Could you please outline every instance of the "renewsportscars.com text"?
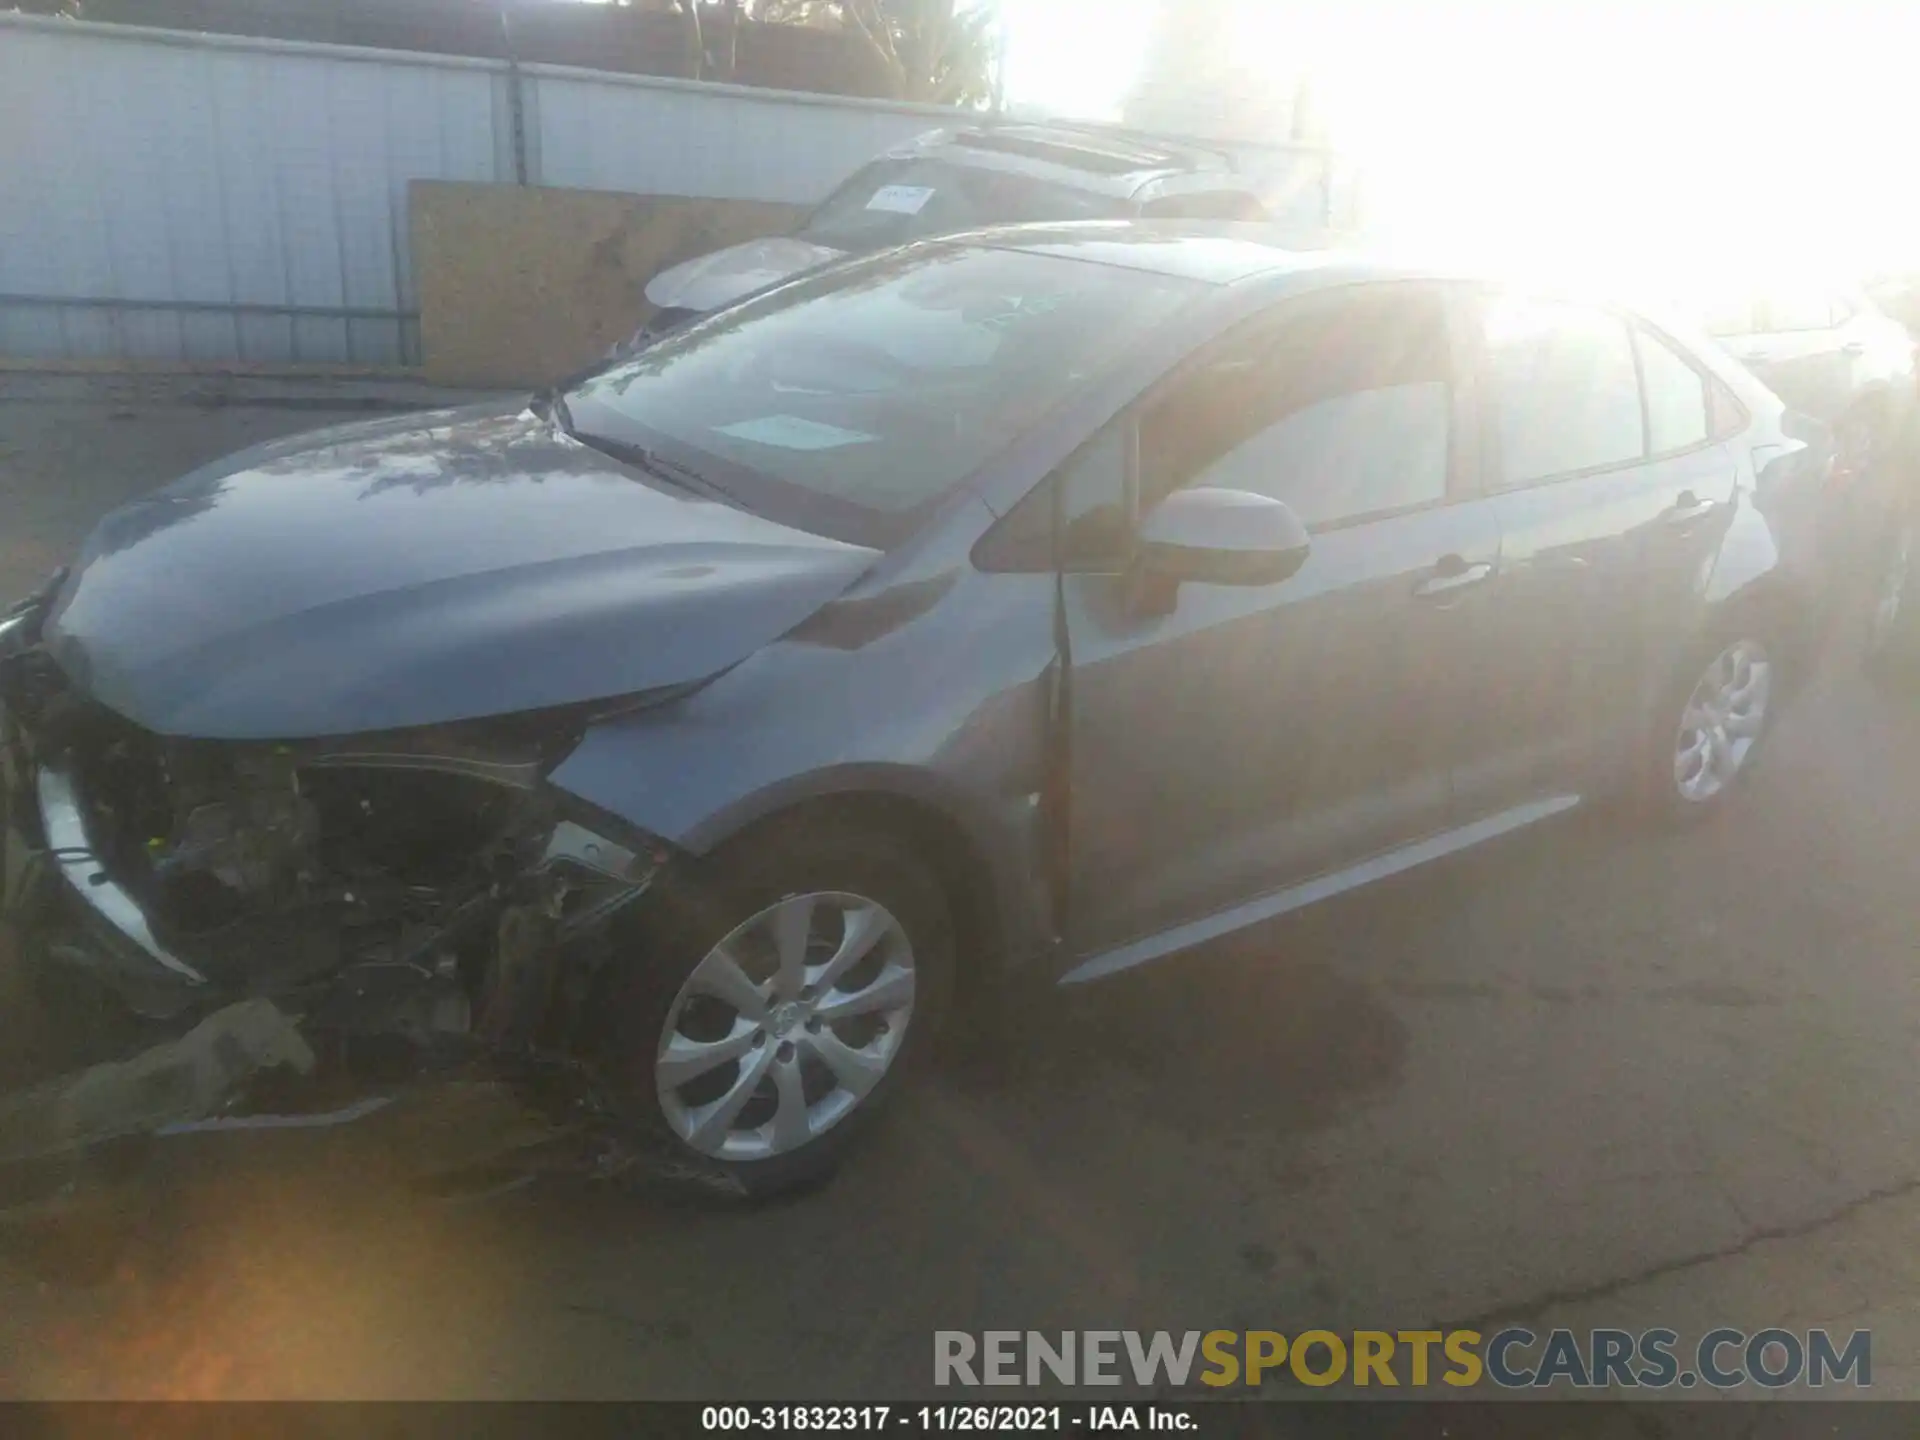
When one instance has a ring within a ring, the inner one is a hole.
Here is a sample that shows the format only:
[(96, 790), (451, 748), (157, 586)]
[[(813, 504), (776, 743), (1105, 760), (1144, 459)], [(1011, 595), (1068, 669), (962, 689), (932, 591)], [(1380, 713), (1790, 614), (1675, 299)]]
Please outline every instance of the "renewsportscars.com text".
[(1231, 1387), (1291, 1382), (1309, 1386), (1401, 1387), (1608, 1388), (1783, 1386), (1871, 1385), (1871, 1332), (1857, 1329), (1838, 1341), (1827, 1331), (1711, 1329), (1686, 1346), (1674, 1330), (1554, 1329), (1541, 1336), (1521, 1326), (1486, 1335), (1474, 1330), (1330, 1331), (1116, 1331), (935, 1331), (933, 1380), (937, 1386), (1187, 1386)]

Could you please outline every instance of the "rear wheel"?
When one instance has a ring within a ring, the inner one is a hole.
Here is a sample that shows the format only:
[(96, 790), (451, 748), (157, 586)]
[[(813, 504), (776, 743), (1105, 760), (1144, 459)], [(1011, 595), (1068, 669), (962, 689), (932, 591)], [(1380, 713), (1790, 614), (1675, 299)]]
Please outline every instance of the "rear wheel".
[(924, 1053), (944, 1015), (952, 985), (952, 929), (941, 888), (924, 865), (882, 837), (786, 825), (719, 860), (725, 882), (677, 904), (655, 924), (651, 955), (636, 955), (615, 1003), (618, 1091), (630, 1111), (690, 1165), (714, 1172), (749, 1194), (769, 1194), (807, 1184), (828, 1174)]
[(1641, 782), (1643, 809), (1656, 819), (1684, 823), (1704, 818), (1721, 807), (1739, 782), (1750, 772), (1774, 715), (1779, 679), (1776, 654), (1754, 629), (1735, 626), (1699, 648), (1659, 704), (1652, 722)]

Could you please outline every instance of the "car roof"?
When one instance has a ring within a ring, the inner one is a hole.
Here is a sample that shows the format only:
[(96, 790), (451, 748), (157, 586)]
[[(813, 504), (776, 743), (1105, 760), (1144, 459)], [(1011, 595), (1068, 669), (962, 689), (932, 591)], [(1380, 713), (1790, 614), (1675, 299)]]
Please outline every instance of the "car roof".
[(1009, 122), (934, 130), (886, 153), (886, 159), (938, 154), (947, 163), (1042, 176), (1052, 182), (1093, 192), (1128, 197), (1156, 181), (1174, 177), (1201, 177), (1217, 182), (1220, 189), (1251, 190), (1250, 183), (1237, 173), (1232, 154), (1205, 144), (1116, 127), (1032, 122)]
[(1245, 285), (1275, 291), (1371, 282), (1407, 281), (1493, 287), (1624, 309), (1679, 337), (1692, 336), (1699, 326), (1671, 304), (1531, 267), (1516, 270), (1497, 264), (1428, 259), (1415, 252), (1370, 249), (1335, 231), (1314, 232), (1278, 222), (1242, 222), (1180, 219), (1087, 221), (1010, 225), (967, 232), (932, 243), (967, 243), (1062, 257), (1185, 278), (1223, 287)]
[(1260, 279), (1284, 284), (1286, 277), (1312, 275), (1324, 280), (1453, 279), (1485, 278), (1474, 272), (1391, 259), (1359, 249), (1333, 248), (1326, 238), (1277, 223), (1191, 220), (1099, 220), (992, 227), (945, 238), (945, 243), (971, 244), (1050, 255), (1180, 277), (1222, 286)]

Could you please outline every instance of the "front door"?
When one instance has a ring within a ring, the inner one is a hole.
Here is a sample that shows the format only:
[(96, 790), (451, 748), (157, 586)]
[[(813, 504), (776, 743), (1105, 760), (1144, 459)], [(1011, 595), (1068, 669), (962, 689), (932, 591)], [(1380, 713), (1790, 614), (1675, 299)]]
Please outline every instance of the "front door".
[(1461, 491), (1463, 423), (1446, 293), (1412, 285), (1372, 285), (1308, 296), (1198, 358), (1133, 416), (1137, 507), (1142, 514), (1174, 489), (1195, 484), (1262, 493), (1288, 502), (1310, 529), (1313, 548), (1303, 568), (1282, 583), (1248, 586), (1185, 583), (1162, 612), (1142, 614), (1121, 564), (1064, 578), (1072, 665), (1070, 934), (1082, 956), (1154, 936), (1446, 828), (1450, 815), (1450, 772), (1475, 721), (1473, 685), (1484, 603), (1499, 562), (1499, 533), (1489, 504)]

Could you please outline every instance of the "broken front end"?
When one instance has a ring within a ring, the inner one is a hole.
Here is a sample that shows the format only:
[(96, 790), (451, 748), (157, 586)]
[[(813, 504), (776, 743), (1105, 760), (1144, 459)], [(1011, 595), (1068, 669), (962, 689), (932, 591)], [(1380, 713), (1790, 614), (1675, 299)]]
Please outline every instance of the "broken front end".
[[(48, 589), (0, 620), (0, 764), (5, 770), (5, 902), (19, 963), (54, 994), (127, 1016), (131, 1034), (177, 1036), (238, 1005), (270, 1004), (300, 1036), (300, 1070), (385, 1085), (466, 1066), (516, 1060), (528, 1068), (576, 1065), (618, 918), (648, 892), (668, 858), (664, 847), (607, 835), (598, 816), (572, 813), (543, 777), (574, 745), (591, 716), (579, 708), (377, 735), (266, 743), (171, 738), (146, 731), (81, 693), (38, 643)], [(214, 1108), (245, 1107), (246, 1094), (208, 1098)], [(252, 1080), (253, 1066), (240, 1066), (235, 1086)], [(76, 1053), (75, 1065), (106, 1057)]]

